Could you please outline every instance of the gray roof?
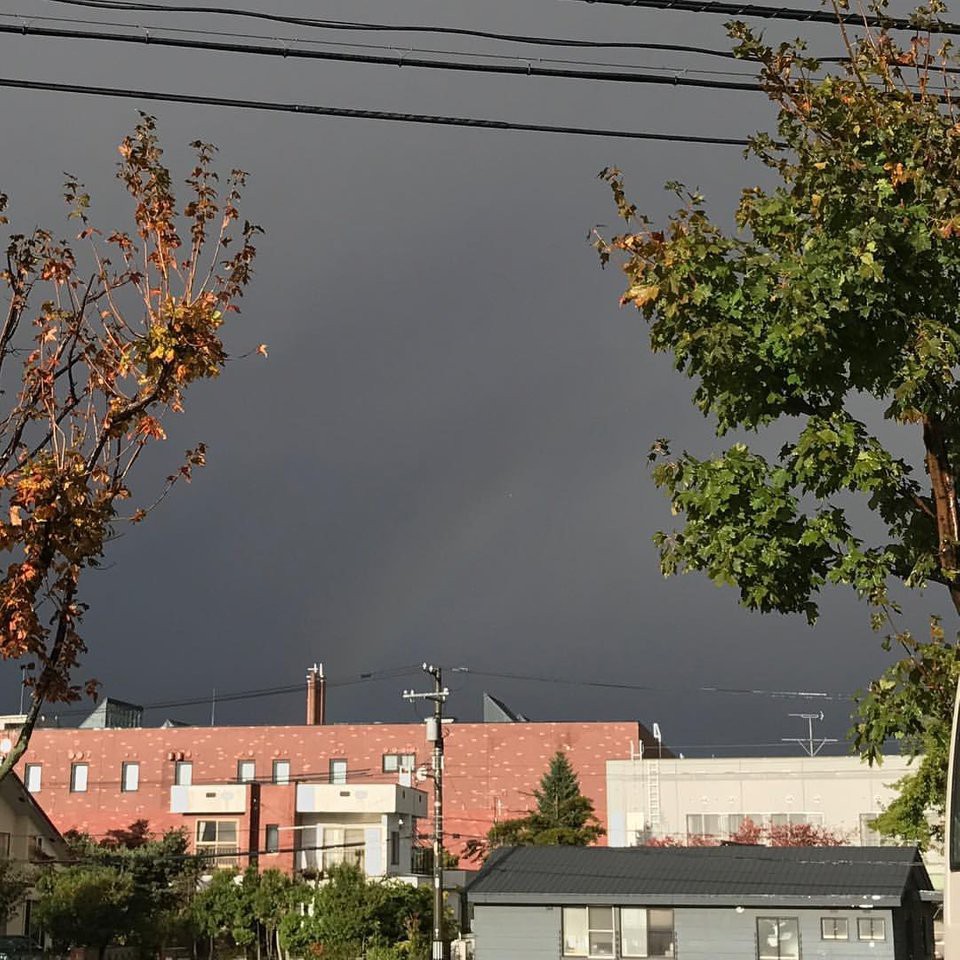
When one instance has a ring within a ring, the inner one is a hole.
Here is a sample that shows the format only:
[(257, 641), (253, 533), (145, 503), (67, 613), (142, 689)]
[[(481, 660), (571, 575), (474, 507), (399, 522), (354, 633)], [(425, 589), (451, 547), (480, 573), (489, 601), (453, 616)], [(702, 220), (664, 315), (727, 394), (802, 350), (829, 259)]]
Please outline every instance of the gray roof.
[(483, 723), (505, 722), (509, 723), (526, 722), (527, 718), (511, 709), (502, 701), (484, 690), (483, 695)]
[(809, 847), (783, 848), (732, 845), (717, 847), (657, 848), (653, 847), (616, 848), (555, 846), (502, 848), (494, 851), (466, 892), (472, 903), (553, 904), (605, 903), (665, 905), (822, 906), (892, 907), (900, 905), (907, 892), (931, 888), (930, 879), (915, 847)]

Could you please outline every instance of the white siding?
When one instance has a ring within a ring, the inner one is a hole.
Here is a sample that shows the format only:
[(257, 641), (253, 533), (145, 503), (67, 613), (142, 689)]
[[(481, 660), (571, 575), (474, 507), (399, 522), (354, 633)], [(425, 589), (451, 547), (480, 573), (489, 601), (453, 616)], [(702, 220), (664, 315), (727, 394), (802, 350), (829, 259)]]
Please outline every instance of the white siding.
[(561, 908), (530, 906), (521, 907), (487, 906), (476, 905), (474, 909), (473, 930), (476, 937), (476, 960), (558, 960), (560, 954)]

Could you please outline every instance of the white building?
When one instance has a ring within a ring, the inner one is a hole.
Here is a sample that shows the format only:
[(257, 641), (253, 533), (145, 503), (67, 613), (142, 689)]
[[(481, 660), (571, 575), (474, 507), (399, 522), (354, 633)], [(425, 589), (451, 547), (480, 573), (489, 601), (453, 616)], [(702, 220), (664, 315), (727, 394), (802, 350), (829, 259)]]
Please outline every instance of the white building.
[[(692, 759), (647, 757), (630, 760), (608, 760), (605, 766), (609, 846), (639, 846), (653, 838), (706, 836), (724, 840), (734, 834), (746, 818), (760, 825), (806, 823), (823, 827), (843, 837), (850, 845), (865, 846), (882, 842), (870, 824), (897, 794), (891, 786), (911, 769), (902, 756), (888, 756), (882, 765), (871, 767), (854, 756), (793, 756)], [(924, 857), (933, 876), (942, 876), (942, 858), (935, 854)]]

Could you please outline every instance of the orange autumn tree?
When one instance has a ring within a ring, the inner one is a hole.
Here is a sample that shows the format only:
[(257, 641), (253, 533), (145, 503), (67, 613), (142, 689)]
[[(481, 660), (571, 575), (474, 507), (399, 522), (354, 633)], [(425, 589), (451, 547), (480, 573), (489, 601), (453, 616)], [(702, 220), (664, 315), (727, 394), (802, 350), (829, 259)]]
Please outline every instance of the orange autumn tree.
[[(186, 179), (187, 201), (178, 205), (152, 117), (142, 114), (132, 134), (121, 142), (117, 175), (133, 202), (133, 231), (100, 232), (90, 219), (90, 199), (73, 176), (64, 185), (69, 220), (79, 229), (72, 241), (42, 229), (10, 236), (0, 274), (7, 294), (0, 332), (0, 548), (8, 557), (0, 576), (0, 656), (6, 659), (28, 658), (36, 663), (29, 710), (18, 741), (0, 765), (2, 779), (24, 753), (44, 702), (79, 700), (83, 688), (72, 679), (86, 646), (79, 629), (86, 608), (80, 589), (83, 572), (100, 565), (107, 543), (124, 523), (139, 523), (180, 478), (189, 481), (192, 468), (204, 465), (204, 445), (190, 449), (174, 474), (146, 485), (145, 496), (134, 497), (133, 478), (146, 447), (165, 438), (163, 422), (168, 414), (182, 412), (186, 387), (198, 380), (217, 376), (228, 359), (221, 337), (224, 320), (236, 307), (251, 277), (258, 227), (239, 218), (238, 205), (246, 174), (233, 169), (221, 185), (213, 164), (215, 147), (201, 142), (192, 143), (197, 161)], [(6, 223), (7, 196), (0, 194), (0, 223)], [(89, 680), (85, 690), (94, 695), (97, 685)]]

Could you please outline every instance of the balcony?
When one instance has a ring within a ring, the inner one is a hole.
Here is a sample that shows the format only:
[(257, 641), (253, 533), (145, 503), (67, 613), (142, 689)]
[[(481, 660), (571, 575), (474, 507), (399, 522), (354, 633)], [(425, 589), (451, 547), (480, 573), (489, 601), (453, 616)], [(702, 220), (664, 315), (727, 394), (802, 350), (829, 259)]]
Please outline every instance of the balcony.
[(301, 814), (311, 813), (352, 814), (398, 814), (414, 817), (424, 817), (427, 812), (427, 796), (423, 791), (394, 784), (381, 784), (353, 785), (298, 783), (296, 795), (296, 813)]
[(233, 783), (229, 784), (203, 785), (198, 786), (188, 785), (171, 786), (170, 801), (170, 812), (184, 814), (244, 814), (248, 807), (248, 787), (244, 784)]

